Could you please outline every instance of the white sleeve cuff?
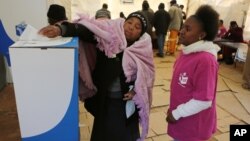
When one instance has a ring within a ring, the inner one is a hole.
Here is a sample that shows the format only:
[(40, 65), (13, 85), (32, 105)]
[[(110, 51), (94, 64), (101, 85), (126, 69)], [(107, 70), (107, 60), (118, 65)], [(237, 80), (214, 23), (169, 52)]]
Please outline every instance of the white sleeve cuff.
[(186, 103), (179, 105), (176, 109), (172, 111), (173, 117), (177, 120), (181, 118), (181, 117), (185, 117), (193, 115), (200, 112), (201, 111), (207, 109), (212, 106), (212, 101), (203, 101), (192, 99)]
[(181, 117), (181, 115), (177, 109), (176, 109), (172, 111), (172, 114), (175, 120), (179, 120)]

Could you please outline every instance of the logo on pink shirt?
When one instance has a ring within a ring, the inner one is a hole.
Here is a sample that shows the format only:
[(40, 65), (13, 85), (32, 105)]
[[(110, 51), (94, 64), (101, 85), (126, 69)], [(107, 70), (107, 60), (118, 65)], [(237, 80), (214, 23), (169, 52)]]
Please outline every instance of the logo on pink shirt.
[(179, 83), (177, 83), (183, 87), (187, 87), (185, 85), (187, 84), (188, 78), (187, 73), (185, 72), (183, 73), (181, 73), (179, 77)]

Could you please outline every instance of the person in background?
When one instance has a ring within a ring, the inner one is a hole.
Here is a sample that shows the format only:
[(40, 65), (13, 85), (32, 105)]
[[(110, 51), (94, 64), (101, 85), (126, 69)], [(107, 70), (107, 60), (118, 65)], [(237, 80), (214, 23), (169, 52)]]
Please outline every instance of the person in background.
[(169, 27), (170, 34), (169, 36), (167, 48), (167, 53), (170, 54), (174, 54), (176, 49), (177, 42), (179, 31), (181, 27), (182, 19), (182, 11), (177, 4), (176, 0), (171, 0), (170, 3), (171, 6), (168, 12), (169, 12), (171, 19), (171, 21)]
[(171, 83), (170, 102), (166, 120), (168, 123), (168, 133), (174, 140), (183, 141), (201, 141), (208, 140), (216, 130), (216, 92), (219, 66), (217, 62), (217, 53), (220, 49), (218, 45), (214, 44), (213, 41), (217, 34), (218, 28), (219, 15), (210, 5), (201, 5), (197, 10), (194, 15), (190, 16), (185, 22), (180, 32), (179, 41), (183, 46), (183, 49), (176, 61), (174, 65), (174, 70)]
[(97, 11), (95, 17), (97, 19), (111, 19), (111, 15), (109, 9), (108, 11), (108, 6), (105, 2), (102, 6), (102, 8)]
[(219, 28), (217, 36), (219, 38), (221, 38), (226, 34), (227, 30), (224, 25), (224, 22), (221, 18), (219, 21)]
[[(149, 9), (148, 7), (149, 12), (154, 13), (154, 10), (149, 7)], [(148, 1), (146, 0), (144, 0), (143, 3), (148, 3)]]
[[(218, 24), (219, 27), (216, 39), (215, 38), (215, 42), (220, 42), (223, 37), (227, 31), (227, 30), (224, 25), (224, 22), (221, 18), (219, 21), (219, 26)], [(222, 46), (222, 48), (218, 53), (218, 61), (223, 61), (225, 57), (223, 54), (223, 52), (224, 48)]]
[(245, 41), (243, 39), (243, 29), (240, 27), (238, 25), (236, 21), (232, 21), (231, 20), (229, 29), (222, 38), (230, 40), (234, 42), (241, 42)]
[(51, 25), (59, 24), (64, 21), (67, 20), (68, 20), (66, 16), (65, 8), (62, 6), (57, 4), (54, 4), (50, 5), (50, 6), (47, 13), (48, 23)]
[(140, 11), (144, 14), (148, 21), (148, 24), (147, 31), (146, 31), (150, 36), (152, 39), (153, 33), (153, 27), (154, 13), (151, 11), (149, 11), (149, 6), (150, 8), (148, 1), (143, 1), (142, 6), (142, 10)]
[(244, 65), (243, 74), (243, 81), (244, 81), (242, 85), (243, 88), (249, 90), (250, 90), (250, 39), (248, 42), (248, 50), (245, 63)]
[(126, 18), (123, 12), (120, 12), (120, 18), (122, 18), (126, 19)]
[[(86, 41), (84, 42), (93, 43), (97, 47), (96, 54), (96, 61), (92, 76), (94, 84), (97, 89), (97, 93), (92, 97), (84, 100), (85, 107), (94, 117), (94, 121), (91, 136), (91, 141), (128, 141), (145, 140), (149, 127), (149, 114), (152, 101), (152, 91), (155, 73), (152, 46), (150, 37), (146, 32), (145, 34), (148, 25), (147, 21), (143, 14), (139, 12), (134, 12), (129, 14), (126, 20), (121, 18), (110, 20), (96, 20), (86, 15), (80, 15), (80, 19), (75, 23), (65, 22), (58, 26), (48, 26), (41, 29), (39, 33), (48, 37), (54, 37), (61, 36), (66, 37), (79, 36), (79, 39)], [(140, 137), (139, 122), (141, 126), (141, 135)]]
[(170, 23), (170, 17), (169, 13), (165, 10), (165, 6), (164, 3), (160, 3), (158, 7), (158, 10), (155, 12), (154, 17), (154, 22), (155, 32), (157, 37), (158, 51), (157, 56), (160, 57), (164, 57), (164, 48), (165, 40), (168, 29), (168, 27)]
[[(224, 36), (221, 37), (224, 39), (226, 39), (231, 41), (232, 42), (244, 42), (243, 37), (243, 29), (240, 27), (238, 25), (236, 21), (231, 21), (230, 24), (229, 30), (226, 32)], [(225, 47), (222, 46), (223, 52), (223, 58), (226, 64), (231, 65), (234, 63), (234, 58), (233, 54), (235, 54), (236, 50), (236, 49)]]
[(181, 5), (179, 6), (182, 12), (182, 17), (181, 28), (183, 24), (186, 19), (186, 12), (184, 10), (184, 5)]
[(184, 5), (180, 5), (180, 7), (182, 11), (182, 16), (183, 20), (186, 20), (186, 12), (184, 10)]

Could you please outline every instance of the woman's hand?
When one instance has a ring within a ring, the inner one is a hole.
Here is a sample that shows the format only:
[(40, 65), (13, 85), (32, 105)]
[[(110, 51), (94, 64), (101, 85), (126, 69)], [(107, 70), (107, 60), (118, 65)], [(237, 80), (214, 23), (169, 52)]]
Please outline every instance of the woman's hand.
[(43, 28), (39, 31), (39, 34), (43, 35), (50, 38), (53, 38), (61, 35), (61, 30), (58, 26), (52, 25), (48, 25), (50, 26), (47, 26)]
[(132, 100), (133, 96), (134, 98), (135, 92), (136, 91), (132, 90), (130, 91), (124, 95), (123, 101), (124, 100)]

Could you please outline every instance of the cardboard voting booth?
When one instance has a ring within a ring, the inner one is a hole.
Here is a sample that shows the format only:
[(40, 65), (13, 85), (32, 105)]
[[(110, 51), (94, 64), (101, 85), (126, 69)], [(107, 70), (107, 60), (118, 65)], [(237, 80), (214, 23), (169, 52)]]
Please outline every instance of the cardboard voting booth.
[(22, 141), (79, 141), (78, 97), (78, 38), (67, 38), (59, 37), (59, 38), (48, 40), (24, 40), (18, 41), (9, 47), (10, 54), (10, 58), (12, 65), (12, 71), (16, 102), (18, 115)]

